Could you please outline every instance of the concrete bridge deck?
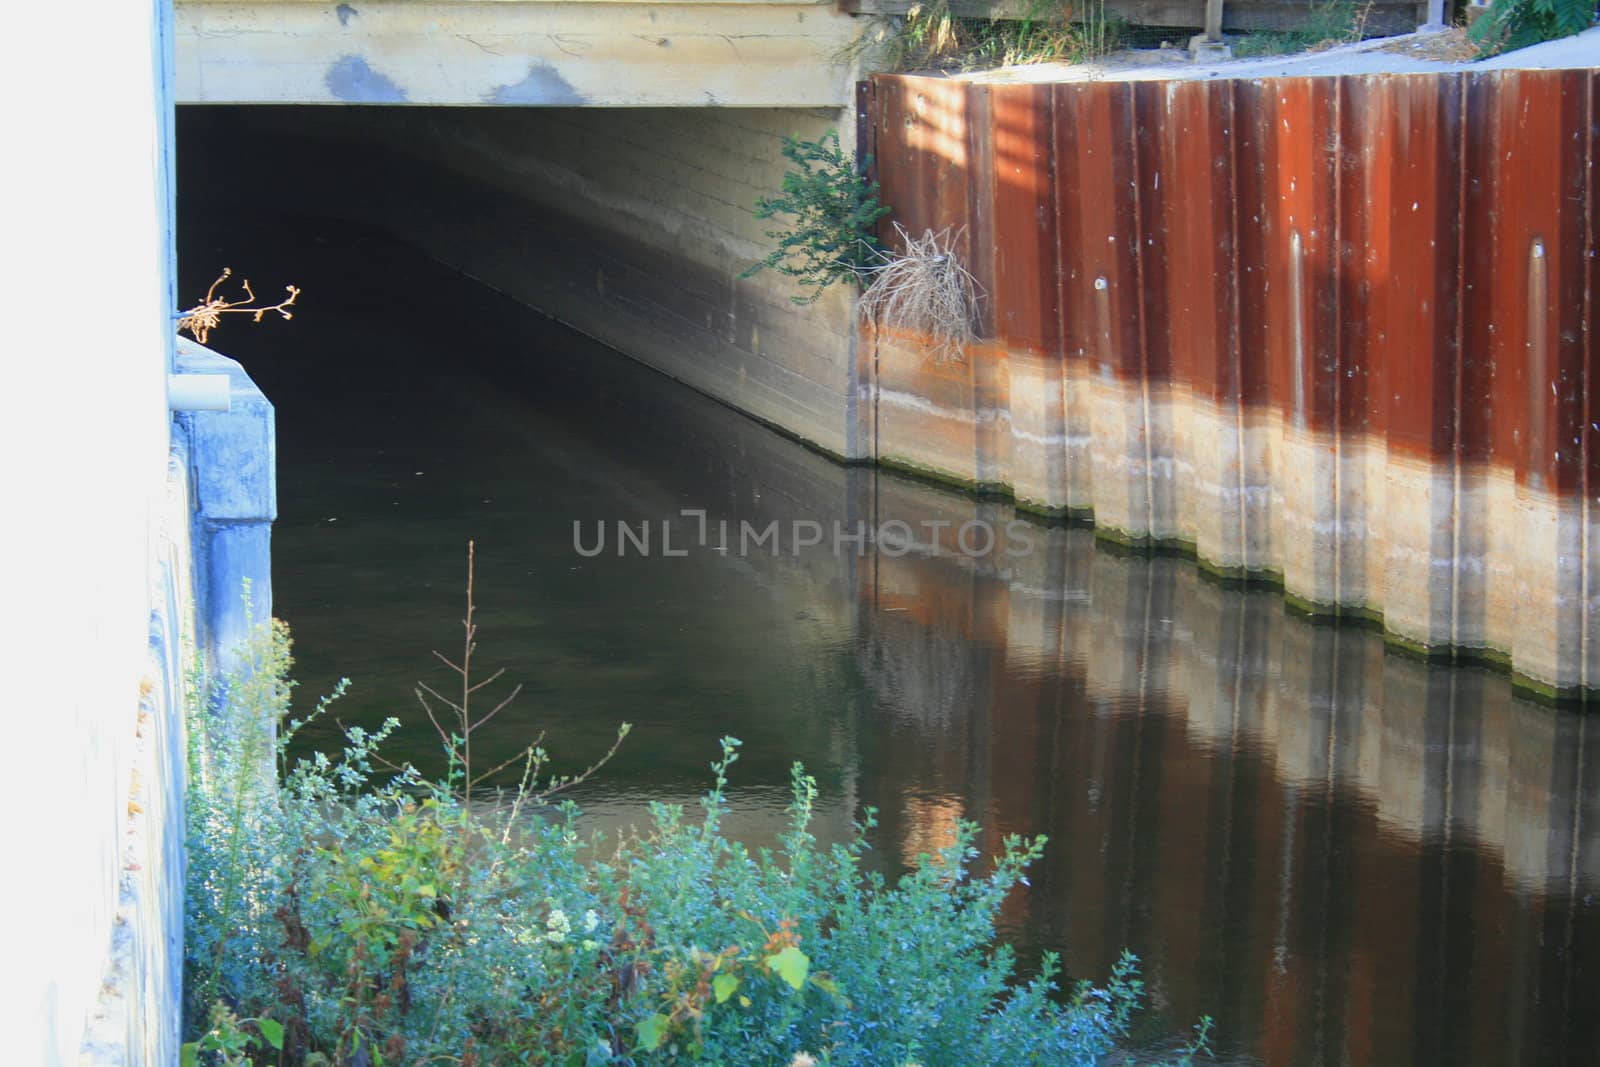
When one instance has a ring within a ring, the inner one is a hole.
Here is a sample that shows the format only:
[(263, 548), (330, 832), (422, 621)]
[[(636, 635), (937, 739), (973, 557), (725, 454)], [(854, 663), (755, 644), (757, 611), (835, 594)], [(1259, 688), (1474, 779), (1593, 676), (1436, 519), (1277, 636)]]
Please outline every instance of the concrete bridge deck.
[(807, 0), (389, 0), (176, 0), (176, 89), (178, 103), (404, 104), (453, 106), (738, 107), (841, 107), (851, 99), (852, 73), (844, 54), (860, 25), (832, 3)]

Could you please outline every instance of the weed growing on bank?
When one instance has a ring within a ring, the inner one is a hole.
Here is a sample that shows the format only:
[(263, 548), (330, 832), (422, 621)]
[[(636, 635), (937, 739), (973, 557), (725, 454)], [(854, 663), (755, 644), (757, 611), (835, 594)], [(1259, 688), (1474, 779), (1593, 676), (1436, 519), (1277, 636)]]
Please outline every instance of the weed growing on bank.
[(1328, 0), (1323, 3), (1311, 3), (1298, 27), (1287, 30), (1256, 30), (1228, 39), (1234, 55), (1239, 58), (1259, 57), (1319, 50), (1363, 40), (1371, 3), (1358, 3), (1347, 0)]
[[(514, 786), (470, 792), (465, 730), (444, 728), (451, 770), (438, 782), (386, 764), (380, 750), (396, 722), (372, 732), (350, 727), (341, 753), (286, 762), (286, 745), (303, 722), (288, 720), (290, 645), (285, 627), (262, 627), (241, 666), (194, 708), (189, 866), (185, 1063), (352, 1067), (521, 1064), (940, 1065), (1089, 1064), (1106, 1055), (1125, 1032), (1143, 994), (1132, 957), (1125, 957), (1102, 988), (1081, 985), (1065, 1000), (1056, 994), (1057, 960), (1048, 956), (1036, 980), (1013, 984), (1011, 951), (994, 943), (997, 911), (1044, 843), (1012, 837), (992, 867), (979, 871), (974, 826), (963, 824), (955, 842), (894, 883), (864, 868), (871, 812), (849, 844), (823, 848), (810, 832), (817, 786), (798, 764), (792, 771), (788, 829), (776, 851), (752, 851), (725, 836), (726, 788), (740, 742), (724, 738), (698, 811), (655, 803), (645, 830), (613, 842), (580, 835), (576, 807), (550, 798), (568, 779), (548, 776), (548, 756), (536, 744), (525, 751)], [(468, 695), (475, 691), (468, 655), (452, 662)], [(474, 722), (467, 700), (451, 698), (465, 724)], [(280, 763), (277, 781), (262, 772), (262, 757)], [(467, 647), (476, 639), (468, 598)]]
[(937, 362), (959, 360), (974, 337), (979, 286), (954, 249), (957, 235), (948, 229), (914, 238), (897, 222), (898, 248), (885, 248), (876, 237), (876, 225), (891, 210), (880, 203), (878, 186), (865, 175), (871, 158), (860, 167), (842, 151), (836, 131), (829, 131), (820, 143), (787, 138), (781, 151), (795, 166), (783, 176), (780, 196), (758, 200), (755, 215), (761, 219), (788, 217), (787, 227), (766, 231), (778, 244), (768, 256), (744, 272), (742, 278), (770, 268), (795, 278), (808, 293), (790, 298), (799, 305), (812, 304), (834, 282), (849, 279), (858, 291), (857, 314), (865, 321), (922, 336), (929, 358)]
[(783, 176), (778, 196), (759, 198), (754, 214), (763, 221), (786, 215), (792, 221), (765, 234), (778, 243), (767, 256), (741, 274), (746, 279), (767, 268), (794, 278), (805, 292), (790, 299), (801, 305), (814, 304), (831, 285), (842, 280), (859, 281), (881, 251), (875, 232), (877, 222), (890, 211), (879, 202), (879, 186), (867, 176), (872, 160), (854, 161), (844, 153), (836, 130), (829, 130), (819, 142), (786, 137), (781, 153), (793, 166)]
[(1023, 0), (999, 18), (956, 16), (948, 0), (919, 0), (902, 16), (882, 16), (845, 51), (843, 58), (860, 61), (869, 68), (897, 72), (926, 71), (967, 71), (1043, 63), (1079, 63), (1101, 58), (1125, 46), (1126, 24), (1105, 9), (1103, 0), (1089, 0), (1081, 5), (1055, 0)]

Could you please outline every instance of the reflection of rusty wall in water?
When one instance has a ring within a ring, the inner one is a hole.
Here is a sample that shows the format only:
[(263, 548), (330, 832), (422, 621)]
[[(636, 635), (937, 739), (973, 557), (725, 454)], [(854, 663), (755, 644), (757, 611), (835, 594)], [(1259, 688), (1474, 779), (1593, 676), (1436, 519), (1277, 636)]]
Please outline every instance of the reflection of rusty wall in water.
[(1590, 398), (1600, 359), (1590, 324), (1597, 219), (1589, 167), (1596, 150), (1598, 76), (1585, 70), (1326, 78), (1007, 85), (880, 75), (865, 87), (866, 141), (895, 220), (910, 229), (965, 227), (961, 248), (987, 292), (980, 341), (960, 365), (928, 363), (914, 337), (882, 335), (875, 348), (877, 457), (982, 488), (1003, 488), (1030, 510), (1090, 515), (1110, 537), (1184, 545), (1224, 572), (1277, 577), (1303, 605), (1380, 616), (1395, 639), (1414, 646), (1488, 651), (1543, 689), (1600, 689), (1600, 402)]
[(1591, 895), (1600, 890), (1600, 735), (1592, 718), (1519, 699), (1505, 678), (1388, 654), (1378, 633), (1294, 618), (1274, 592), (1227, 589), (1180, 560), (1106, 552), (1085, 529), (1041, 530), (1027, 557), (974, 560), (960, 551), (954, 531), (969, 518), (1004, 525), (1008, 504), (951, 500), (943, 513), (885, 480), (878, 505), (881, 517), (951, 523), (914, 553), (879, 557), (856, 573), (862, 606), (861, 668), (901, 738), (866, 787), (865, 802), (881, 805), (884, 845), (908, 857), (941, 837), (954, 810), (982, 820), (988, 849), (1008, 831), (1051, 835), (1031, 891), (1012, 899), (1006, 921), (1063, 950), (1075, 975), (1101, 975), (1125, 946), (1145, 954), (1146, 975), (1175, 1026), (1204, 1011), (1217, 1015), (1223, 1040), (1266, 1064), (1584, 1062), (1600, 1036), (1592, 1015), (1562, 1008), (1584, 996), (1600, 942)]

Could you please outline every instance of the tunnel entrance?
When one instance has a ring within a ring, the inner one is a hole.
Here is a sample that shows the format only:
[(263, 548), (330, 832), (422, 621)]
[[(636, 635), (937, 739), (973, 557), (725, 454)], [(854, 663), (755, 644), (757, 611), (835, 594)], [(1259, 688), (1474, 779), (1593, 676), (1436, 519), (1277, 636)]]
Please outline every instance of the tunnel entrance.
[[(772, 247), (753, 205), (779, 188), (786, 164), (777, 151), (786, 136), (818, 137), (838, 125), (839, 113), (829, 110), (692, 108), (567, 108), (185, 107), (180, 121), (183, 213), (187, 220), (266, 208), (305, 218), (339, 218), (391, 236), (445, 265), (837, 458), (857, 458), (854, 331), (849, 298), (841, 289), (814, 306), (796, 307), (791, 281), (778, 275), (740, 276)], [(184, 257), (184, 292), (204, 287), (206, 267)]]

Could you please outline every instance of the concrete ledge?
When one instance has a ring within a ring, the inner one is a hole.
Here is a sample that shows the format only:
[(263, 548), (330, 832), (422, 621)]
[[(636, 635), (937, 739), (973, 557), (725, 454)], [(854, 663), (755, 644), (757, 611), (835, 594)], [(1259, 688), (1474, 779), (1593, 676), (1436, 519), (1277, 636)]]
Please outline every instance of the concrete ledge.
[(177, 0), (177, 102), (493, 106), (628, 106), (841, 107), (852, 97), (852, 75), (839, 57), (859, 32), (856, 22), (833, 5), (782, 0), (715, 0), (711, 3), (485, 0), (439, 3), (378, 0), (333, 4), (286, 0)]

